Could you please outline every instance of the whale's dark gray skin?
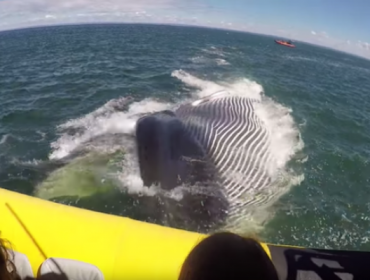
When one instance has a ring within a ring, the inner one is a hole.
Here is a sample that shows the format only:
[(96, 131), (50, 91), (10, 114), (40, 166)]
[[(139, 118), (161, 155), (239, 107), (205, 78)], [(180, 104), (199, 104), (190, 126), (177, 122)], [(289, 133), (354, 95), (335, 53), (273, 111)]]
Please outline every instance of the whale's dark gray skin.
[(170, 190), (183, 184), (188, 184), (193, 185), (200, 182), (212, 181), (215, 174), (205, 152), (196, 139), (192, 137), (180, 119), (171, 111), (161, 111), (144, 117), (138, 120), (136, 127), (136, 136), (140, 169), (142, 179), (145, 186), (155, 185), (159, 185), (166, 190)]

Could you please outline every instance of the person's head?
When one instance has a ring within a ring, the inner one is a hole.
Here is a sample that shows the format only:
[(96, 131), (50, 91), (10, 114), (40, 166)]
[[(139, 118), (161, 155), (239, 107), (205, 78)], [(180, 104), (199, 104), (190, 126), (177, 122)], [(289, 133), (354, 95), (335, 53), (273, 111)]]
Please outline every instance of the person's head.
[(16, 272), (16, 268), (14, 264), (11, 259), (11, 251), (6, 249), (7, 248), (5, 244), (5, 240), (4, 240), (0, 238), (0, 279), (3, 280), (16, 280), (20, 279)]
[(240, 279), (263, 280), (278, 280), (277, 273), (273, 264), (269, 257), (260, 244), (255, 239), (242, 237), (236, 234), (225, 232), (221, 232), (209, 236), (202, 240), (190, 253), (183, 264), (180, 274), (179, 280), (219, 280), (231, 279), (236, 280)]

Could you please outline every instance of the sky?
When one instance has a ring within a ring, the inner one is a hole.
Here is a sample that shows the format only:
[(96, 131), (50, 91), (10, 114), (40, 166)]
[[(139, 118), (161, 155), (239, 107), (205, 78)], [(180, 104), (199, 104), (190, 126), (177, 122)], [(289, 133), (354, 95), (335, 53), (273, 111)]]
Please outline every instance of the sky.
[(222, 28), (272, 35), (281, 38), (307, 42), (332, 48), (362, 56), (370, 59), (370, 0), (210, 0), (0, 0), (0, 30), (46, 25), (105, 22), (182, 24)]

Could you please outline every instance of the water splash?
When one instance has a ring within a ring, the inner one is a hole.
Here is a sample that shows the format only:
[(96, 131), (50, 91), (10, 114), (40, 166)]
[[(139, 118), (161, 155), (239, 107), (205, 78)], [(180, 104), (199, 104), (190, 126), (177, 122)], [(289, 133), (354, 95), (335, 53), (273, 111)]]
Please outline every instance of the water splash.
[[(136, 145), (133, 137), (135, 124), (139, 116), (143, 114), (168, 109), (172, 109), (179, 104), (164, 103), (153, 99), (147, 99), (127, 104), (127, 98), (120, 98), (111, 100), (96, 110), (82, 117), (68, 121), (57, 128), (61, 136), (51, 144), (52, 150), (49, 159), (61, 159), (70, 155), (82, 146), (91, 150), (106, 153), (125, 147), (125, 157), (120, 163), (120, 168), (115, 177), (120, 181), (120, 188), (131, 194), (139, 194), (145, 196), (154, 196), (158, 194), (178, 201), (182, 199), (184, 192), (195, 193), (202, 189), (201, 186), (193, 187), (181, 186), (171, 191), (165, 191), (155, 187), (145, 187), (141, 179), (136, 152)], [(274, 163), (269, 165), (269, 173), (276, 178), (276, 184), (268, 191), (276, 199), (288, 191), (292, 185), (298, 184), (304, 179), (303, 175), (296, 174), (286, 168), (287, 164), (304, 145), (300, 137), (298, 129), (291, 115), (292, 110), (278, 103), (264, 95), (263, 87), (257, 82), (242, 78), (231, 81), (211, 81), (198, 78), (183, 70), (172, 71), (172, 77), (176, 78), (183, 82), (184, 86), (193, 88), (191, 96), (192, 100), (204, 97), (218, 91), (227, 90), (231, 95), (243, 96), (256, 100), (255, 109), (256, 113), (272, 136), (270, 147), (271, 151), (276, 159)], [(247, 208), (243, 213), (243, 221), (256, 220), (256, 224), (260, 224), (272, 214), (269, 210), (263, 211), (260, 205), (259, 210)], [(262, 205), (267, 209), (274, 201), (270, 201), (268, 205)], [(95, 141), (103, 136), (104, 141)], [(240, 229), (240, 219), (237, 219)]]

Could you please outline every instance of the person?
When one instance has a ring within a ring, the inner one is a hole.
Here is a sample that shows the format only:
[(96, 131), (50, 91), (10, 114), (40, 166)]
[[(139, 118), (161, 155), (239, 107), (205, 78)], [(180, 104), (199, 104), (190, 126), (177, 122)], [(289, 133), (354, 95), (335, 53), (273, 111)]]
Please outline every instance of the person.
[(48, 258), (40, 266), (37, 277), (34, 277), (30, 263), (26, 255), (10, 249), (10, 246), (6, 246), (6, 241), (0, 237), (0, 280), (75, 280), (104, 280), (104, 277), (101, 271), (94, 265), (79, 261), (60, 258)]
[(229, 279), (236, 280), (240, 279), (279, 280), (275, 267), (271, 260), (258, 241), (252, 238), (246, 238), (230, 232), (219, 232), (211, 235), (202, 240), (190, 253), (187, 257), (182, 266), (178, 280), (222, 280)]
[(5, 240), (0, 238), (0, 279), (3, 280), (19, 280), (21, 279), (17, 272), (14, 262), (12, 261), (12, 257), (11, 255), (12, 251), (7, 249), (5, 244), (6, 242)]

